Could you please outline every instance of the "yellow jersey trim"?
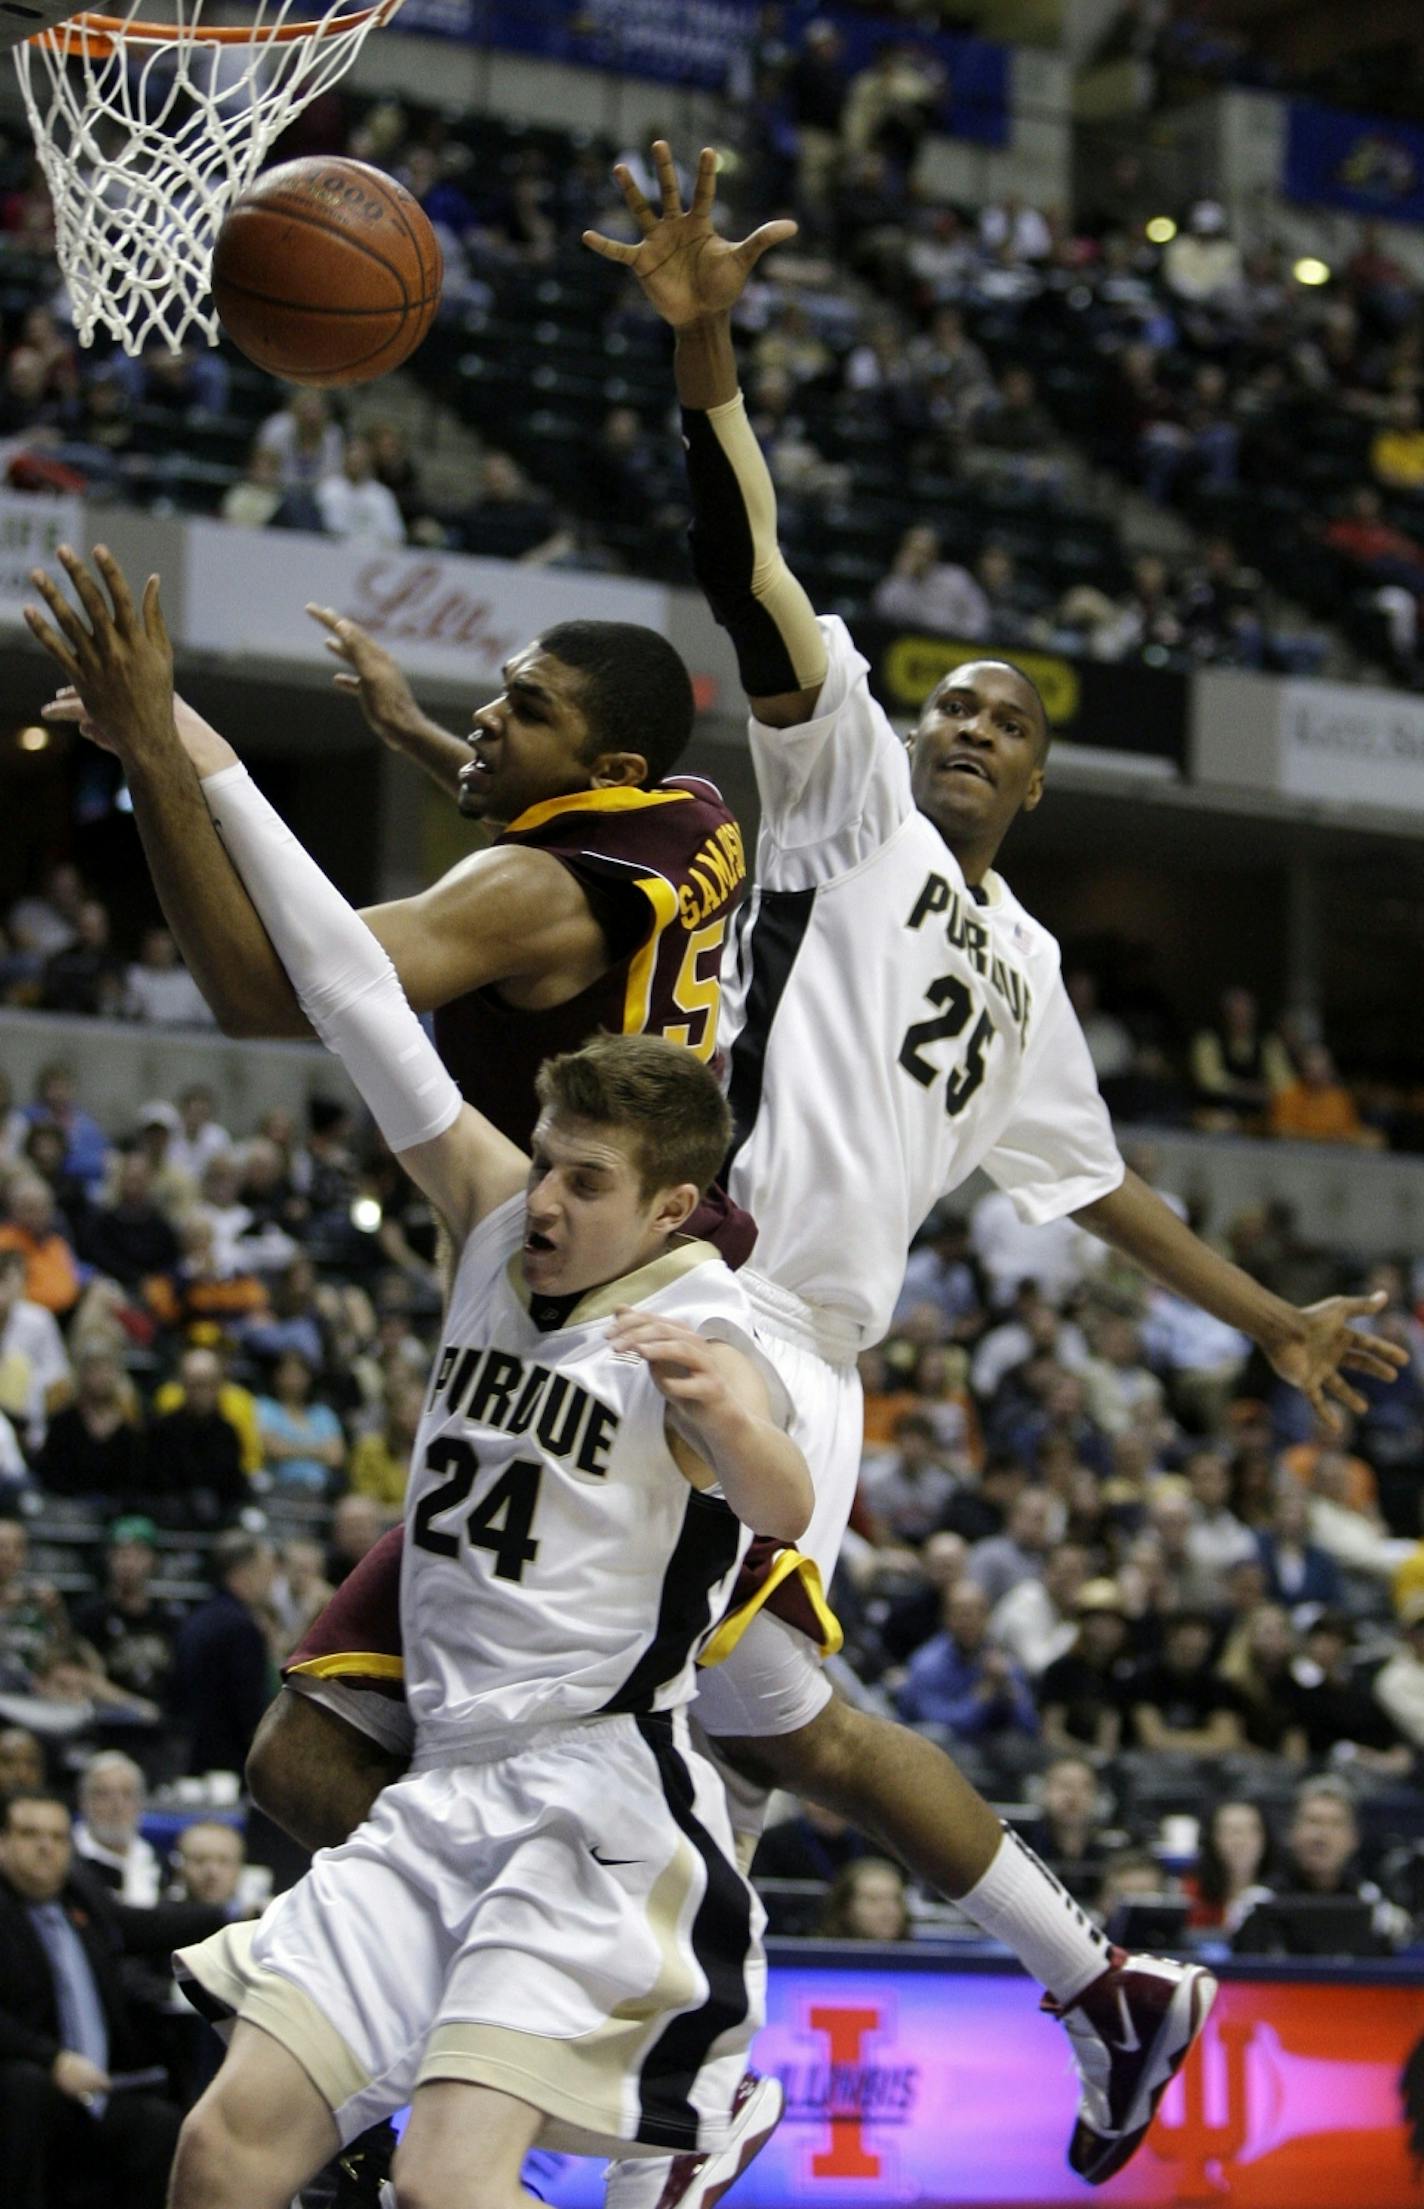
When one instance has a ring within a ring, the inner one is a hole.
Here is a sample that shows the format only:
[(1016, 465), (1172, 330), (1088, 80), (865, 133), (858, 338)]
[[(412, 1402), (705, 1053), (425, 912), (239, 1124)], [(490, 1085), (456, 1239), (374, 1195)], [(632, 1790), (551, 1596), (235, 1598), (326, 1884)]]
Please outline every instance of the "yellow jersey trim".
[(781, 1583), (794, 1574), (799, 1577), (821, 1632), (816, 1646), (824, 1659), (836, 1655), (843, 1646), (843, 1629), (826, 1599), (818, 1567), (813, 1560), (789, 1545), (780, 1551), (772, 1567), (753, 1597), (723, 1618), (697, 1657), (698, 1665), (711, 1668), (725, 1660), (737, 1645), (754, 1617)]
[(571, 812), (616, 812), (631, 811), (676, 802), (690, 802), (695, 794), (687, 790), (620, 787), (604, 789), (589, 789), (541, 802), (527, 809), (505, 828), (504, 834), (526, 833), (552, 819)]
[(663, 876), (651, 875), (637, 880), (635, 887), (645, 895), (653, 910), (653, 925), (630, 962), (625, 993), (622, 1032), (626, 1035), (639, 1035), (646, 1031), (652, 1007), (652, 991), (658, 955), (665, 931), (678, 916), (679, 904), (677, 891)]
[(353, 1675), (390, 1680), (403, 1680), (405, 1670), (402, 1656), (373, 1652), (341, 1652), (310, 1659), (284, 1667), (286, 1673), (306, 1675), (317, 1678), (336, 1678)]

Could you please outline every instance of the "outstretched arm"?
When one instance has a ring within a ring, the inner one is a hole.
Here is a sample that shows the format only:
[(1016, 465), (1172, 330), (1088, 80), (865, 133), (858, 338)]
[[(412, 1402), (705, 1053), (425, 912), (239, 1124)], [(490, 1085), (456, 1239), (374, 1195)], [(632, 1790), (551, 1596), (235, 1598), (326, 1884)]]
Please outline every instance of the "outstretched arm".
[[(60, 547), (59, 559), (84, 609), (82, 618), (54, 579), (37, 570), (32, 577), (54, 620), (51, 626), (35, 607), (26, 609), (28, 625), (68, 677), (68, 685), (45, 710), (46, 719), (74, 723), (92, 740), (117, 753), (128, 779), (141, 836), (162, 904), (186, 962), (225, 1032), (240, 1036), (309, 1034), (310, 1025), (242, 880), (217, 836), (198, 784), (225, 742), (189, 705), (174, 696), (172, 655), (152, 577), (136, 609), (121, 570), (103, 546), (93, 559), (109, 598), (70, 547)], [(371, 908), (362, 916), (392, 959), (406, 995), (417, 1011), (429, 1011), (474, 988), (523, 982), (554, 985), (554, 1002), (587, 988), (611, 963), (607, 940), (576, 877), (549, 854), (525, 847), (499, 847), (473, 854), (424, 893)], [(75, 680), (79, 650), (87, 654), (83, 696)]]
[(654, 308), (676, 333), (676, 370), (693, 512), (692, 546), (696, 573), (714, 613), (734, 641), (745, 691), (759, 722), (786, 728), (812, 719), (826, 669), (825, 649), (811, 604), (786, 563), (778, 543), (774, 486), (749, 424), (738, 383), (729, 312), (765, 251), (796, 234), (790, 219), (767, 223), (736, 245), (719, 237), (712, 224), (718, 156), (708, 147), (701, 152), (691, 206), (684, 212), (671, 149), (660, 139), (652, 148), (661, 188), (661, 214), (654, 213), (625, 165), (614, 170), (642, 240), (636, 247), (587, 231), (583, 242), (600, 255), (630, 269)]
[(326, 650), (343, 663), (333, 685), (355, 699), (370, 727), (386, 745), (418, 765), (447, 797), (458, 797), (460, 770), (469, 763), (471, 752), (467, 742), (424, 714), (395, 658), (358, 623), (328, 607), (310, 602), (304, 610), (327, 631)]
[[(204, 802), (308, 1019), (327, 1047), (340, 1057), (390, 1146), (458, 1238), (523, 1185), (529, 1160), (495, 1128), (463, 1101), (406, 999), (387, 952), (262, 796), (226, 741), (204, 725), (193, 758)], [(39, 620), (32, 624), (102, 726), (115, 646), (136, 632), (137, 618), (126, 582), (113, 562), (103, 570), (113, 608), (82, 561), (65, 564), (89, 621), (80, 618), (56, 589), (45, 593), (64, 632), (64, 643)], [(154, 577), (144, 598), (143, 633), (152, 643), (168, 645)]]
[(1407, 1352), (1386, 1339), (1359, 1331), (1354, 1323), (1375, 1315), (1385, 1302), (1384, 1291), (1368, 1297), (1333, 1297), (1306, 1308), (1295, 1307), (1268, 1290), (1199, 1239), (1143, 1180), (1129, 1170), (1116, 1190), (1074, 1213), (1079, 1222), (1168, 1288), (1245, 1333), (1258, 1344), (1280, 1376), (1302, 1391), (1326, 1426), (1337, 1426), (1336, 1402), (1358, 1413), (1368, 1407), (1343, 1374), (1352, 1369), (1392, 1382), (1407, 1361)]

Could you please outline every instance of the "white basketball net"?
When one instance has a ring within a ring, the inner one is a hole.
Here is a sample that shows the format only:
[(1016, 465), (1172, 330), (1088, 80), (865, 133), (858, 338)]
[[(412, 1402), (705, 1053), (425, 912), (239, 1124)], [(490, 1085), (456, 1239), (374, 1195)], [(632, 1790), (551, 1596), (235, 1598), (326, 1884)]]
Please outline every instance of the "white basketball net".
[(202, 0), (178, 0), (173, 22), (159, 25), (136, 21), (139, 0), (121, 17), (78, 16), (15, 48), (19, 81), (55, 212), (57, 252), (80, 341), (87, 346), (102, 327), (132, 356), (157, 337), (177, 352), (190, 330), (216, 344), (219, 326), (209, 290), (215, 234), (234, 199), (254, 180), (272, 143), (290, 122), (346, 72), (372, 29), (391, 18), (402, 0), (381, 0), (352, 14), (348, 0), (334, 0), (318, 20), (296, 0), (255, 0), (250, 22), (215, 30), (201, 22)]

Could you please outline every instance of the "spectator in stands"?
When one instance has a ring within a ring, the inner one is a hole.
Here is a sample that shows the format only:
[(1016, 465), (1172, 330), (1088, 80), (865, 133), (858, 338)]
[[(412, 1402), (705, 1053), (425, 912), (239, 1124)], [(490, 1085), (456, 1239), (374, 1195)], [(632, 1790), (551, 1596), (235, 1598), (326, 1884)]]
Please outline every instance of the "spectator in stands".
[[(50, 869), (39, 892), (19, 897), (8, 909), (5, 926), (13, 945), (34, 957), (37, 971), (43, 961), (73, 940), (77, 932), (78, 916), (87, 893), (80, 871), (69, 862), (61, 862)], [(41, 1075), (40, 1090), (43, 1096), (44, 1079)]]
[(283, 490), (302, 487), (314, 492), (319, 483), (339, 470), (345, 439), (331, 412), (330, 403), (322, 391), (300, 386), (293, 390), (286, 406), (265, 421), (258, 433), (257, 446), (277, 454)]
[(166, 927), (153, 927), (144, 932), (139, 959), (126, 970), (123, 1010), (126, 1017), (156, 1026), (212, 1026), (213, 1016), (191, 975), (179, 960), (176, 943)]
[(1061, 1304), (1082, 1282), (1091, 1241), (1070, 1216), (1035, 1226), (1021, 1220), (1007, 1192), (995, 1189), (978, 1199), (971, 1214), (971, 1245), (986, 1274), (995, 1310), (1009, 1303), (1023, 1282), (1033, 1281), (1050, 1303)]
[(1286, 1612), (1278, 1605), (1258, 1601), (1230, 1635), (1218, 1669), (1238, 1694), (1243, 1733), (1248, 1747), (1296, 1764), (1306, 1761), (1306, 1734), (1300, 1720), (1299, 1692), (1292, 1667), (1297, 1653), (1295, 1635)]
[(127, 1693), (161, 1705), (166, 1704), (181, 1616), (175, 1606), (156, 1597), (151, 1590), (157, 1564), (156, 1529), (152, 1518), (131, 1512), (112, 1523), (107, 1536), (104, 1588), (75, 1609), (73, 1630), (84, 1647), (93, 1652), (107, 1677)]
[(1409, 1599), (1401, 1612), (1399, 1643), (1374, 1679), (1374, 1696), (1400, 1736), (1417, 1752), (1424, 1752), (1424, 1596), (1416, 1594)]
[(234, 1914), (245, 1864), (244, 1836), (236, 1827), (214, 1820), (196, 1820), (182, 1828), (173, 1855), (175, 1874), (170, 1891), (172, 1900), (193, 1902)]
[(1090, 1758), (1072, 1753), (1057, 1755), (1036, 1779), (1032, 1791), (1043, 1820), (1035, 1839), (1037, 1852), (1074, 1898), (1090, 1907), (1094, 1904), (1103, 1871), (1114, 1853), (1122, 1847), (1123, 1836), (1102, 1825), (1102, 1784)]
[(61, 1404), (70, 1391), (73, 1376), (54, 1313), (24, 1296), (28, 1268), (24, 1250), (0, 1248), (0, 1408), (14, 1423), (32, 1453), (42, 1444), (49, 1414)]
[(1088, 1577), (1089, 1557), (1078, 1543), (1063, 1542), (1049, 1552), (1041, 1576), (1023, 1579), (1003, 1596), (994, 1609), (991, 1620), (992, 1638), (1021, 1668), (1031, 1681), (1036, 1683), (1054, 1661), (1068, 1654), (1078, 1638), (1077, 1600)]
[(835, 1879), (817, 1927), (820, 1938), (887, 1942), (906, 1939), (910, 1931), (907, 1889), (902, 1872), (884, 1858), (865, 1857), (841, 1870)]
[(944, 1628), (913, 1655), (895, 1701), (900, 1715), (911, 1724), (938, 1726), (953, 1734), (957, 1745), (995, 1752), (1033, 1739), (1039, 1728), (1033, 1700), (1021, 1671), (988, 1640), (990, 1605), (983, 1588), (966, 1578), (950, 1588), (945, 1599)]
[[(254, 1394), (232, 1378), (228, 1365), (232, 1346), (226, 1338), (218, 1337), (215, 1342), (196, 1345), (216, 1356), (221, 1376), (217, 1393), (217, 1408), (238, 1437), (242, 1472), (249, 1478), (263, 1468), (263, 1453)], [(177, 1409), (186, 1401), (181, 1364), (178, 1374), (160, 1385), (154, 1396), (152, 1408), (156, 1417)]]
[(911, 1252), (893, 1321), (897, 1326), (922, 1307), (932, 1309), (938, 1321), (937, 1331), (946, 1337), (961, 1338), (979, 1333), (988, 1299), (985, 1283), (968, 1242), (968, 1223), (960, 1214), (939, 1218), (931, 1234), (922, 1238)]
[(93, 1757), (83, 1770), (78, 1789), (79, 1816), (72, 1835), (75, 1853), (93, 1868), (95, 1875), (126, 1903), (147, 1908), (159, 1899), (161, 1876), (158, 1855), (139, 1829), (146, 1802), (146, 1784), (140, 1767), (128, 1756), (114, 1750)]
[(1238, 1693), (1210, 1668), (1213, 1634), (1210, 1618), (1201, 1611), (1178, 1610), (1165, 1619), (1162, 1656), (1141, 1669), (1132, 1689), (1132, 1722), (1135, 1745), (1156, 1753), (1210, 1756), (1240, 1748), (1244, 1738)]
[(355, 1494), (374, 1500), (388, 1515), (397, 1516), (403, 1504), (414, 1444), (423, 1410), (424, 1384), (413, 1376), (397, 1376), (388, 1386), (384, 1416), (379, 1428), (359, 1436), (352, 1450), (348, 1471), (349, 1486)]
[(168, 1158), (173, 1169), (187, 1177), (195, 1192), (201, 1187), (207, 1167), (215, 1157), (229, 1153), (233, 1147), (231, 1135), (216, 1119), (216, 1099), (211, 1088), (201, 1082), (185, 1086), (178, 1099), (180, 1127), (170, 1140)]
[(1094, 1579), (1081, 1586), (1074, 1606), (1077, 1628), (1072, 1647), (1045, 1668), (1037, 1687), (1044, 1744), (1057, 1752), (1107, 1759), (1116, 1754), (1122, 1742), (1134, 1665), (1127, 1650), (1128, 1626), (1121, 1591), (1112, 1579)]
[(1339, 1564), (1331, 1554), (1311, 1541), (1309, 1533), (1310, 1503), (1305, 1491), (1291, 1480), (1280, 1487), (1276, 1495), (1269, 1524), (1256, 1532), (1257, 1549), (1266, 1573), (1267, 1591), (1272, 1601), (1290, 1608), (1313, 1604), (1335, 1609), (1343, 1599)]
[(833, 1882), (842, 1872), (866, 1856), (869, 1844), (844, 1818), (813, 1803), (799, 1801), (794, 1814), (768, 1826), (758, 1844), (753, 1866), (754, 1878), (763, 1879)]
[(1215, 1803), (1201, 1829), (1196, 1866), (1183, 1876), (1182, 1886), (1190, 1901), (1188, 1926), (1199, 1931), (1221, 1930), (1232, 1935), (1256, 1903), (1269, 1899), (1273, 1892), (1274, 1850), (1264, 1813), (1255, 1801), (1231, 1798)]
[(75, 1070), (66, 1062), (53, 1061), (41, 1068), (37, 1079), (35, 1100), (25, 1111), (32, 1126), (45, 1125), (56, 1127), (65, 1139), (64, 1169), (88, 1189), (102, 1181), (110, 1147), (97, 1121), (78, 1104)]
[(1212, 1129), (1253, 1131), (1261, 1126), (1270, 1112), (1273, 1100), (1291, 1085), (1294, 1075), (1286, 1049), (1277, 1034), (1260, 1028), (1255, 997), (1245, 988), (1232, 987), (1223, 994), (1217, 1024), (1198, 1033), (1192, 1045), (1191, 1070), (1201, 1108), (1197, 1124)]
[(340, 1585), (388, 1530), (391, 1521), (375, 1500), (367, 1496), (346, 1493), (337, 1500), (331, 1516), (330, 1538), (326, 1554), (326, 1576), (334, 1587)]
[(558, 528), (559, 516), (544, 491), (527, 480), (516, 462), (504, 452), (489, 451), (482, 462), (476, 499), (457, 524), (460, 541), (468, 553), (516, 562), (537, 554)]
[(984, 252), (990, 258), (1006, 258), (1014, 263), (1047, 261), (1053, 253), (1053, 235), (1048, 222), (1039, 210), (1026, 204), (1015, 194), (1008, 194), (1002, 201), (990, 203), (982, 211), (979, 222), (979, 239)]
[(315, 496), (325, 532), (336, 537), (394, 547), (405, 543), (405, 525), (395, 496), (375, 475), (373, 448), (363, 435), (348, 437), (339, 468), (319, 481)]
[(1387, 404), (1385, 425), (1375, 435), (1370, 448), (1370, 465), (1376, 482), (1390, 490), (1407, 493), (1417, 493), (1424, 488), (1424, 425), (1418, 394), (1407, 390), (1394, 393)]
[(43, 1749), (37, 1736), (25, 1727), (10, 1725), (0, 1729), (0, 1803), (15, 1790), (41, 1788), (45, 1785), (45, 1765)]
[(1078, 967), (1067, 971), (1065, 982), (1070, 1001), (1077, 1016), (1100, 1084), (1128, 1072), (1133, 1060), (1134, 1046), (1131, 1033), (1123, 1022), (1100, 1006), (1097, 980), (1086, 968)]
[(75, 1346), (75, 1400), (54, 1415), (35, 1465), (39, 1485), (50, 1494), (88, 1498), (112, 1509), (143, 1491), (146, 1481), (144, 1438), (134, 1390), (112, 1345), (102, 1337)]
[(319, 1496), (329, 1493), (346, 1460), (346, 1444), (340, 1421), (330, 1404), (311, 1398), (316, 1376), (310, 1362), (296, 1351), (287, 1351), (278, 1359), (272, 1377), (271, 1394), (258, 1397), (257, 1410), (265, 1462), (278, 1491)]
[(1202, 1585), (1209, 1585), (1213, 1578), (1225, 1575), (1235, 1563), (1258, 1555), (1256, 1539), (1230, 1509), (1231, 1474), (1225, 1457), (1215, 1449), (1194, 1449), (1182, 1465), (1195, 1509), (1187, 1541), (1187, 1554)]
[(1103, 1924), (1111, 1940), (1120, 1944), (1129, 1933), (1123, 1920), (1126, 1907), (1137, 1902), (1155, 1902), (1172, 1898), (1176, 1880), (1144, 1849), (1128, 1847), (1119, 1851), (1110, 1859), (1103, 1872), (1094, 1916)]
[(989, 1329), (976, 1345), (971, 1370), (972, 1385), (981, 1400), (988, 1402), (1017, 1369), (1038, 1356), (1050, 1356), (1062, 1369), (1085, 1370), (1089, 1356), (1087, 1345), (1077, 1323), (1065, 1320), (1044, 1295), (1036, 1279), (1018, 1274), (1018, 1267), (1009, 1263), (1011, 1253), (1000, 1250), (992, 1233), (984, 1237), (1008, 1287), (1004, 1295), (995, 1292), (991, 1301), (998, 1306), (1011, 1303), (1011, 1313)]
[(916, 525), (905, 532), (888, 575), (876, 586), (872, 600), (873, 610), (881, 619), (970, 641), (982, 640), (989, 632), (989, 607), (983, 591), (966, 568), (941, 561), (938, 536), (928, 525)]
[(188, 421), (199, 416), (224, 414), (228, 408), (229, 380), (228, 363), (220, 351), (205, 344), (174, 348), (165, 340), (153, 340), (136, 361), (125, 354), (114, 356), (128, 381), (136, 403)]
[(112, 947), (110, 918), (106, 905), (91, 897), (80, 906), (74, 939), (47, 959), (42, 972), (40, 1004), (44, 1010), (70, 1015), (116, 1017), (124, 1007), (124, 963)]
[(1216, 303), (1239, 286), (1242, 266), (1240, 250), (1228, 235), (1224, 211), (1216, 201), (1202, 200), (1191, 209), (1188, 222), (1165, 247), (1162, 262), (1163, 280), (1168, 290), (1181, 302), (1193, 307)]
[(1346, 1613), (1325, 1611), (1305, 1630), (1303, 1655), (1294, 1664), (1300, 1719), (1305, 1731), (1308, 1754), (1313, 1758), (1338, 1756), (1369, 1776), (1394, 1777), (1409, 1772), (1413, 1754), (1353, 1663), (1355, 1627)]
[(1380, 1131), (1364, 1126), (1351, 1091), (1339, 1080), (1330, 1052), (1323, 1043), (1309, 1043), (1301, 1049), (1298, 1075), (1290, 1084), (1272, 1096), (1270, 1111), (1271, 1132), (1282, 1138), (1320, 1142), (1341, 1142), (1375, 1148), (1384, 1147)]
[(279, 1645), (283, 1654), (295, 1646), (335, 1590), (325, 1576), (325, 1552), (322, 1542), (314, 1537), (296, 1537), (281, 1544), (279, 1569), (272, 1585), (271, 1604), (278, 1630)]
[(931, 1535), (913, 1556), (913, 1569), (878, 1579), (870, 1607), (880, 1656), (891, 1663), (902, 1663), (933, 1634), (942, 1620), (945, 1598), (950, 1587), (963, 1577), (969, 1551), (962, 1535), (944, 1529)]
[(842, 150), (841, 132), (848, 85), (841, 33), (831, 22), (817, 19), (806, 26), (800, 51), (794, 56), (785, 79), (785, 95), (795, 134), (796, 172), (796, 204), (814, 226), (828, 217)]
[(1020, 1582), (1041, 1577), (1057, 1536), (1058, 1526), (1053, 1500), (1043, 1487), (1025, 1487), (1011, 1505), (1004, 1533), (974, 1543), (967, 1567), (970, 1580), (983, 1592), (991, 1610)]
[(148, 1478), (155, 1496), (161, 1498), (164, 1512), (173, 1514), (181, 1524), (216, 1525), (248, 1501), (250, 1492), (243, 1472), (238, 1432), (218, 1407), (223, 1372), (217, 1356), (207, 1348), (194, 1348), (184, 1354), (179, 1371), (182, 1394), (180, 1404), (156, 1418), (149, 1431)]
[(172, 1272), (179, 1260), (179, 1240), (170, 1221), (153, 1196), (153, 1170), (145, 1151), (134, 1149), (117, 1154), (110, 1198), (95, 1205), (82, 1224), (78, 1238), (81, 1257), (92, 1267), (129, 1289), (138, 1289), (148, 1277)]
[(74, 1644), (64, 1601), (52, 1585), (31, 1575), (28, 1568), (29, 1542), (24, 1522), (12, 1517), (0, 1517), (0, 1679), (7, 1679), (11, 1689), (24, 1688), (60, 1655), (68, 1654)]
[(36, 1174), (18, 1172), (10, 1178), (7, 1193), (8, 1217), (0, 1221), (0, 1251), (11, 1249), (20, 1252), (25, 1262), (24, 1297), (61, 1320), (72, 1310), (80, 1295), (80, 1276), (75, 1252), (57, 1224), (54, 1200), (50, 1186)]
[(1263, 580), (1257, 571), (1244, 565), (1229, 538), (1215, 534), (1203, 543), (1200, 561), (1185, 577), (1181, 597), (1182, 617), (1188, 641), (1199, 648), (1200, 656), (1217, 664), (1227, 661), (1242, 667), (1259, 668), (1264, 664), (1267, 638), (1261, 607)]
[(182, 1130), (177, 1108), (166, 1100), (152, 1100), (140, 1107), (131, 1138), (132, 1146), (141, 1149), (149, 1161), (154, 1199), (170, 1219), (177, 1219), (195, 1200), (198, 1191), (186, 1174), (172, 1162), (171, 1153), (174, 1140)]
[[(1275, 1894), (1286, 1904), (1294, 1897), (1355, 1898), (1369, 1907), (1376, 1952), (1392, 1950), (1408, 1935), (1406, 1913), (1385, 1899), (1377, 1883), (1361, 1875), (1358, 1863), (1360, 1836), (1355, 1797), (1343, 1780), (1333, 1777), (1307, 1779), (1297, 1791)], [(1245, 1953), (1258, 1953), (1263, 1931), (1267, 1948), (1290, 1950), (1292, 1930), (1288, 1920), (1278, 1919), (1266, 1904), (1246, 1916), (1234, 1945)]]
[(935, 57), (925, 49), (886, 38), (870, 64), (852, 76), (842, 119), (842, 140), (851, 155), (880, 154), (899, 176), (907, 183), (922, 144), (930, 129), (945, 86), (944, 71)]
[(59, 1796), (35, 1789), (10, 1795), (0, 1807), (0, 2136), (4, 2141), (8, 2209), (49, 2209), (58, 2198), (50, 2176), (56, 2165), (81, 2171), (94, 2197), (116, 2209), (162, 2209), (181, 2112), (148, 2089), (110, 2093), (111, 2077), (143, 2068), (149, 2057), (118, 1972), (107, 1918), (95, 1919), (91, 1888), (75, 1877), (69, 1813)]
[(188, 1618), (179, 1636), (174, 1669), (174, 1707), (189, 1736), (189, 1769), (242, 1772), (257, 1725), (277, 1685), (267, 1639), (267, 1608), (275, 1567), (275, 1553), (263, 1536), (235, 1530), (217, 1536), (211, 1561), (216, 1593)]
[(987, 608), (987, 632), (1000, 646), (1041, 644), (1044, 640), (1044, 595), (1023, 573), (1011, 552), (1000, 542), (992, 540), (986, 544), (974, 563), (973, 576), (984, 594)]
[(382, 417), (364, 423), (362, 431), (370, 446), (375, 479), (393, 494), (406, 529), (426, 513), (427, 505), (422, 492), (419, 468), (412, 453), (406, 429), (393, 419)]
[(882, 1543), (893, 1539), (917, 1546), (940, 1525), (944, 1511), (958, 1484), (955, 1472), (942, 1455), (933, 1419), (919, 1409), (902, 1414), (895, 1422), (892, 1448), (869, 1454), (862, 1464), (861, 1497), (875, 1528), (875, 1539)]

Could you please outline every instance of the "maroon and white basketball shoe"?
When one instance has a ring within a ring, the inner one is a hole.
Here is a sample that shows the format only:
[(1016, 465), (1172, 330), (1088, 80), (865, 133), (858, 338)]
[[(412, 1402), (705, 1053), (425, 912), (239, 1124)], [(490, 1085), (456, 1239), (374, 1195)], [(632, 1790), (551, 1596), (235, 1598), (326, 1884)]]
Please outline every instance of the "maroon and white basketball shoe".
[(1060, 2018), (1071, 2040), (1082, 2089), (1068, 2160), (1073, 2171), (1092, 2184), (1102, 2184), (1126, 2164), (1147, 2134), (1163, 2092), (1180, 2069), (1203, 2027), (1217, 1992), (1217, 1981), (1204, 1967), (1143, 1955), (1132, 1955), (1115, 1947), (1109, 1967), (1069, 2004), (1060, 2005), (1046, 1995), (1042, 2007)]
[(702, 2154), (688, 2152), (674, 2157), (671, 2163), (628, 2159), (607, 2167), (608, 2189), (605, 2198), (608, 2209), (715, 2209), (764, 2147), (781, 2119), (785, 2098), (779, 2081), (746, 2073), (734, 2097), (731, 2128), (725, 2146), (719, 2151)]

